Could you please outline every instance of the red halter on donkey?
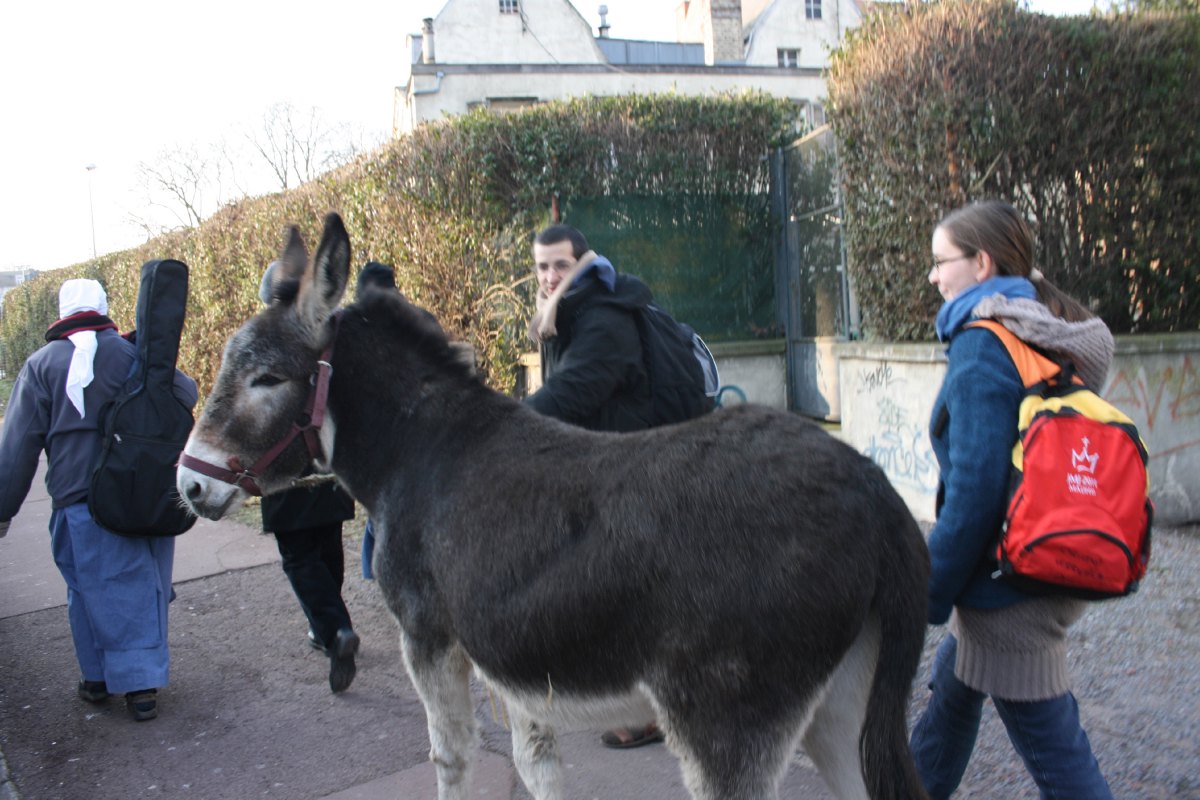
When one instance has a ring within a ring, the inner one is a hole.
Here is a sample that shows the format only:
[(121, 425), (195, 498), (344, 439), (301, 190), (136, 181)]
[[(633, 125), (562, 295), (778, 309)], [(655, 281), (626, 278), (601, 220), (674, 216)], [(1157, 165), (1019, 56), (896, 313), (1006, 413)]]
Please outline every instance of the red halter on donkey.
[[(334, 342), (332, 340), (317, 362), (317, 369), (311, 380), (312, 387), (303, 412), (286, 434), (249, 468), (245, 468), (237, 455), (230, 455), (227, 460), (227, 469), (184, 453), (180, 456), (179, 465), (224, 482), (238, 486), (253, 496), (259, 496), (263, 494), (255, 479), (265, 468), (271, 464), (298, 435), (302, 435), (311, 459), (315, 461), (322, 459), (322, 450), (318, 434), (323, 423), (326, 409), (330, 377), (332, 370), (331, 361)], [(333, 315), (336, 336), (337, 322), (341, 317), (339, 312)]]

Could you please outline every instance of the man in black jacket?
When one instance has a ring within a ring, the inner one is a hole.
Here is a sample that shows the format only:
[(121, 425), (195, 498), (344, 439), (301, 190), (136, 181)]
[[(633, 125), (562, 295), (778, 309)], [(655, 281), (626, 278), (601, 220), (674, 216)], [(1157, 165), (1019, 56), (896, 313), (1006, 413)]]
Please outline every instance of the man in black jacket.
[[(525, 399), (525, 403), (544, 414), (593, 430), (625, 432), (648, 429), (653, 423), (651, 383), (646, 369), (637, 316), (653, 299), (649, 288), (634, 276), (618, 275), (610, 261), (591, 251), (583, 234), (571, 226), (558, 224), (546, 228), (535, 237), (533, 251), (538, 288), (536, 309), (528, 333), (541, 347), (542, 387)], [(626, 748), (662, 741), (664, 735), (653, 722), (643, 727), (614, 729), (603, 734), (602, 742), (609, 747)]]
[(645, 364), (636, 314), (653, 300), (650, 290), (636, 277), (617, 274), (611, 262), (591, 251), (582, 233), (568, 225), (552, 225), (538, 234), (532, 247), (538, 284), (537, 310), (530, 325), (530, 335), (541, 347), (543, 386), (524, 401), (541, 413), (593, 430), (614, 431), (638, 431), (652, 426), (651, 387)]

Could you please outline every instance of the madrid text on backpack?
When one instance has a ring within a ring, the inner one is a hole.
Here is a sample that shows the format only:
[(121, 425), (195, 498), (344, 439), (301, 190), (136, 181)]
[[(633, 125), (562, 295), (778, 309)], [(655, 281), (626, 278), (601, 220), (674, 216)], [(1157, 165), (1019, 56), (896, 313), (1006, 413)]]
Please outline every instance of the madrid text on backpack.
[(106, 529), (127, 536), (176, 536), (190, 529), (197, 520), (178, 501), (174, 469), (194, 423), (191, 411), (174, 396), (175, 369), (186, 310), (188, 287), (188, 268), (183, 262), (169, 259), (149, 261), (142, 268), (136, 316), (136, 339), (137, 355), (121, 393), (100, 408), (102, 448), (93, 469), (88, 498), (88, 507), (94, 519)]
[(1099, 396), (1076, 376), (1071, 363), (1061, 364), (1034, 349), (994, 320), (977, 320), (968, 325), (990, 329), (1008, 349), (1027, 391), (1019, 412), (1019, 437), (1013, 451), (1013, 474), (1009, 506), (995, 556), (999, 564), (998, 576), (1035, 593), (1063, 594), (1086, 599), (1102, 599), (1123, 596), (1137, 590), (1149, 561), (1153, 507), (1149, 494), (1146, 448), (1131, 419)]
[(653, 422), (654, 426), (683, 422), (713, 410), (720, 383), (716, 362), (703, 340), (691, 327), (674, 319), (668, 312), (651, 303), (644, 307), (636, 316), (651, 387)]

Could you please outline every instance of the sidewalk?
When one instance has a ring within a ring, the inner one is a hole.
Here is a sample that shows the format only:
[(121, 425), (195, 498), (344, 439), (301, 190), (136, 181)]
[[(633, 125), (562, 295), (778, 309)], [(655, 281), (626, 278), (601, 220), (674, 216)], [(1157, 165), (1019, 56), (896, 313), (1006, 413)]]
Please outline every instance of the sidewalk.
[[(274, 538), (236, 523), (202, 521), (177, 540), (176, 599), (171, 611), (172, 677), (160, 696), (160, 717), (152, 722), (133, 723), (118, 697), (97, 708), (74, 697), (77, 674), (65, 609), (65, 586), (51, 560), (47, 527), (50, 506), (40, 474), (0, 551), (0, 800), (112, 800), (134, 798), (393, 800), (437, 796), (422, 707), (400, 662), (396, 629), (373, 584), (360, 579), (357, 542), (346, 542), (346, 599), (363, 644), (352, 689), (336, 697), (327, 690), (328, 661), (307, 646), (305, 621), (279, 566)], [(1158, 531), (1152, 574), (1142, 592), (1126, 601), (1094, 605), (1072, 636), (1071, 666), (1087, 730), (1117, 798), (1200, 798), (1200, 547), (1195, 528), (1187, 532)], [(661, 744), (624, 752), (601, 747), (596, 730), (561, 735), (567, 798), (686, 800), (675, 759)], [(1015, 799), (1037, 797), (989, 703), (975, 756), (958, 797)], [(529, 800), (511, 765), (509, 734), (494, 718), (488, 694), (477, 685), (475, 695), (483, 735), (472, 796), (494, 800)], [(796, 756), (780, 797), (831, 798), (802, 753)], [(936, 628), (927, 639), (926, 660), (914, 696), (913, 713), (924, 703), (928, 658), (943, 632)]]

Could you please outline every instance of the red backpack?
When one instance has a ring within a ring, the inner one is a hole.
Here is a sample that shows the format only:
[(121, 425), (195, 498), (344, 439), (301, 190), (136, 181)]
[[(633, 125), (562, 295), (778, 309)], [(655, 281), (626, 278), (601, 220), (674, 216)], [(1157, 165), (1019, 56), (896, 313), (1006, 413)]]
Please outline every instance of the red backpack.
[(1131, 419), (1083, 384), (1070, 365), (1062, 366), (1029, 346), (996, 321), (979, 319), (968, 326), (990, 329), (1007, 348), (1027, 390), (1019, 412), (1019, 438), (1013, 449), (1013, 479), (1006, 519), (995, 551), (1000, 577), (1035, 593), (1063, 594), (1090, 600), (1123, 596), (1136, 591), (1149, 562), (1153, 505), (1149, 497), (1148, 452)]

